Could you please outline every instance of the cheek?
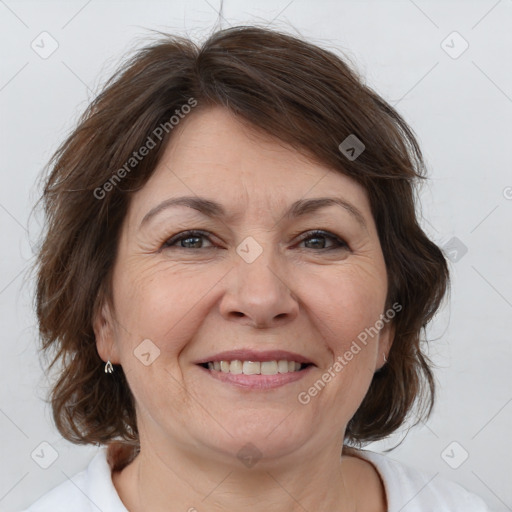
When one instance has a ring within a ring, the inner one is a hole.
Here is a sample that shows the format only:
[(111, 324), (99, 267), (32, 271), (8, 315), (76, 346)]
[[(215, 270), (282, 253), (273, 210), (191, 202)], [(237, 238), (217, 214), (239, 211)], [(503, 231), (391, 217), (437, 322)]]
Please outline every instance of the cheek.
[(386, 296), (386, 282), (380, 273), (373, 271), (364, 271), (359, 268), (350, 268), (346, 267), (336, 274), (331, 273), (309, 281), (307, 308), (314, 313), (313, 317), (317, 323), (317, 329), (322, 333), (324, 341), (332, 352), (337, 355), (349, 349), (353, 341), (358, 339), (358, 336), (374, 327), (383, 312)]
[[(146, 413), (151, 415), (156, 410), (164, 410), (168, 405), (169, 397), (172, 397), (173, 407), (190, 410), (190, 398), (183, 385), (183, 369), (179, 364), (179, 356), (197, 332), (198, 326), (205, 316), (203, 304), (207, 291), (214, 287), (220, 277), (210, 272), (199, 273), (195, 271), (168, 265), (162, 265), (144, 268), (139, 265), (138, 269), (119, 268), (119, 276), (137, 276), (132, 279), (119, 279), (114, 286), (116, 303), (116, 339), (120, 354), (120, 360), (138, 407), (144, 408)], [(155, 394), (155, 388), (161, 392)]]
[(315, 329), (320, 335), (320, 340), (331, 358), (317, 377), (328, 382), (320, 392), (322, 398), (318, 400), (317, 406), (328, 404), (334, 418), (339, 421), (354, 414), (364, 397), (373, 378), (378, 350), (378, 332), (375, 327), (383, 312), (386, 295), (386, 278), (375, 269), (346, 266), (335, 275), (331, 273), (325, 276), (317, 275), (315, 279), (309, 279), (308, 301), (305, 307), (313, 313), (311, 317), (315, 324)]
[(212, 272), (198, 272), (197, 268), (178, 266), (170, 264), (163, 264), (149, 267), (127, 268), (119, 269), (119, 276), (136, 276), (132, 279), (120, 279), (114, 285), (116, 297), (116, 318), (121, 329), (118, 331), (122, 352), (131, 352), (145, 339), (151, 340), (158, 348), (162, 357), (161, 362), (171, 357), (175, 358), (194, 334), (201, 316), (205, 314), (202, 308), (207, 292), (212, 289), (220, 278)]

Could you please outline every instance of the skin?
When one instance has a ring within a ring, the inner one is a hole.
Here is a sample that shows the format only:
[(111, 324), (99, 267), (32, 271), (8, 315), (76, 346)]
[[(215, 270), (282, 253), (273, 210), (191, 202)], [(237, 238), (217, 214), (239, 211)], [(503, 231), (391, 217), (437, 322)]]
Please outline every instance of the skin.
[[(363, 400), (375, 371), (381, 367), (393, 341), (393, 325), (389, 323), (305, 406), (296, 396), (313, 385), (362, 332), (384, 315), (388, 282), (384, 259), (365, 190), (348, 177), (302, 155), (295, 150), (242, 122), (227, 110), (217, 107), (194, 112), (179, 124), (155, 172), (143, 188), (134, 195), (122, 228), (113, 276), (113, 304), (105, 303), (94, 320), (98, 351), (103, 360), (122, 365), (135, 398), (141, 446), (140, 455), (122, 471), (113, 473), (113, 482), (125, 506), (132, 512), (173, 510), (222, 511), (242, 510), (291, 512), (301, 510), (386, 511), (382, 481), (372, 464), (352, 456), (340, 457), (345, 427)], [(244, 348), (262, 350), (281, 349), (303, 354), (316, 364), (303, 379), (269, 390), (250, 390), (217, 381), (193, 362), (221, 351)], [(140, 227), (143, 216), (164, 200), (186, 195), (205, 197), (221, 203), (229, 215), (223, 219), (211, 218), (185, 205), (165, 209)], [(342, 197), (360, 211), (366, 223), (365, 229), (345, 208), (333, 205), (294, 219), (284, 218), (285, 209), (299, 198)], [(235, 249), (250, 235), (264, 251), (250, 264), (240, 257)], [(144, 365), (133, 353), (146, 338), (161, 352), (151, 364)], [(244, 466), (236, 453), (250, 442), (262, 457), (251, 467)], [(189, 229), (205, 230), (204, 237), (186, 236), (172, 246), (164, 246), (173, 235)], [(340, 248), (329, 238), (311, 234), (301, 241), (302, 235), (314, 229), (322, 229), (346, 242)]]

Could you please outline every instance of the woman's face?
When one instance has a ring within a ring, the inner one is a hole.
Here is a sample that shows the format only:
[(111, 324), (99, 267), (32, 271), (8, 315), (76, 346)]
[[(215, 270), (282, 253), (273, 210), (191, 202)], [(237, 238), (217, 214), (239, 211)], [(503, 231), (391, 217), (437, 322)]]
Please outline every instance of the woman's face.
[[(219, 107), (193, 113), (174, 129), (175, 133), (150, 181), (134, 195), (122, 230), (113, 277), (113, 309), (105, 306), (95, 322), (98, 350), (103, 359), (122, 365), (135, 398), (140, 439), (176, 447), (207, 457), (234, 457), (251, 450), (259, 457), (305, 457), (341, 444), (346, 424), (358, 408), (392, 340), (391, 322), (382, 326), (387, 286), (385, 263), (365, 190), (350, 178), (304, 158), (295, 151), (238, 121), (231, 113)], [(294, 361), (309, 364), (305, 369), (290, 372)], [(365, 344), (356, 340), (369, 331)], [(207, 362), (222, 361), (209, 370)]]

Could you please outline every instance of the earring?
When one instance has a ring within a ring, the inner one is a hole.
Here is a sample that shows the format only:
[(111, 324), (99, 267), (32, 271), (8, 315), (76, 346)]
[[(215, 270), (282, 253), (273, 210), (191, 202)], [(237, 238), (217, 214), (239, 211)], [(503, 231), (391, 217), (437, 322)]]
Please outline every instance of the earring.
[(113, 366), (109, 359), (105, 365), (105, 373), (113, 373)]
[(384, 363), (388, 363), (386, 362), (388, 361), (386, 357), (386, 353), (383, 354), (384, 359)]

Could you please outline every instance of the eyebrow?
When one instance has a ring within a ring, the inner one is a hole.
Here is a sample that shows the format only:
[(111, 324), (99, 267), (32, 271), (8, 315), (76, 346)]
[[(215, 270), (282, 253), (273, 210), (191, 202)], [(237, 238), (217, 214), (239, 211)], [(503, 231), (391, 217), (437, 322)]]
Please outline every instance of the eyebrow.
[[(194, 196), (184, 196), (166, 200), (156, 206), (147, 213), (142, 220), (139, 229), (141, 227), (163, 211), (173, 207), (184, 206), (194, 209), (206, 216), (214, 218), (224, 218), (227, 216), (225, 208), (220, 204), (216, 202), (205, 198)], [(335, 197), (320, 197), (322, 198), (302, 199), (298, 200), (292, 204), (283, 216), (289, 219), (297, 218), (303, 216), (313, 213), (323, 208), (336, 205), (341, 207), (348, 211), (355, 220), (366, 230), (368, 229), (364, 216), (356, 207), (349, 202), (341, 198)]]

